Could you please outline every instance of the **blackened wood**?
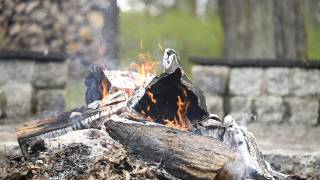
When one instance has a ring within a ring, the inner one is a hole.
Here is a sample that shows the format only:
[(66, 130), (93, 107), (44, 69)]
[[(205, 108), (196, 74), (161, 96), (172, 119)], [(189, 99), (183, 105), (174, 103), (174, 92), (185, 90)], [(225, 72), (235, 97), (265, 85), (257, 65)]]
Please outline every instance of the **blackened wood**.
[(309, 69), (320, 69), (320, 61), (318, 60), (297, 60), (273, 59), (275, 60), (269, 59), (244, 59), (240, 60), (230, 59), (222, 59), (203, 57), (192, 57), (191, 56), (190, 61), (196, 64), (203, 65), (223, 66), (234, 67), (259, 67), (263, 68), (276, 67), (285, 67), (292, 68), (297, 67)]
[(102, 67), (96, 66), (92, 66), (89, 73), (85, 79), (85, 84), (86, 88), (85, 97), (86, 104), (88, 105), (93, 102), (102, 99), (102, 82), (105, 78)]
[(47, 52), (49, 53), (31, 51), (23, 50), (1, 50), (0, 53), (0, 61), (13, 60), (26, 61), (30, 61), (49, 62), (64, 62), (68, 58), (67, 54), (58, 52)]
[(162, 168), (175, 177), (183, 179), (214, 179), (222, 170), (226, 164), (232, 162), (235, 157), (234, 152), (228, 149), (222, 142), (210, 137), (195, 135), (170, 128), (161, 126), (150, 126), (137, 123), (130, 123), (116, 122), (111, 119), (105, 122), (106, 129), (109, 133), (111, 137), (128, 147), (132, 154), (142, 158), (147, 161), (152, 162), (159, 163)]
[(177, 68), (174, 72), (170, 73), (164, 73), (152, 79), (151, 81), (141, 93), (137, 92), (134, 97), (130, 100), (129, 105), (131, 107), (139, 113), (145, 112), (150, 102), (147, 92), (151, 92), (157, 101), (156, 107), (158, 108), (155, 111), (151, 108), (150, 114), (147, 114), (147, 116), (152, 116), (156, 115), (158, 117), (154, 120), (159, 123), (163, 123), (162, 121), (166, 119), (171, 115), (177, 113), (177, 107), (176, 102), (180, 92), (180, 87), (186, 89), (188, 99), (190, 102), (190, 106), (188, 109), (187, 116), (193, 124), (197, 122), (207, 118), (209, 114), (208, 114), (204, 96), (202, 91), (199, 87), (192, 83), (181, 68)]
[[(209, 116), (207, 109), (204, 95), (201, 89), (191, 81), (183, 70), (181, 66), (179, 58), (177, 54), (173, 49), (167, 48), (164, 52), (162, 63), (165, 72), (160, 75), (153, 78), (147, 85), (147, 86), (135, 93), (132, 99), (130, 100), (129, 105), (131, 107), (139, 113), (144, 114), (148, 117), (150, 117), (157, 122), (164, 124), (165, 119), (172, 119), (176, 113), (178, 109), (177, 104), (177, 98), (185, 93), (180, 91), (185, 91), (186, 95), (184, 95), (190, 104), (187, 110), (187, 116), (191, 123), (195, 124), (195, 123), (205, 119)], [(155, 106), (150, 106), (153, 100), (157, 101)], [(150, 92), (152, 95), (153, 99), (150, 103)]]

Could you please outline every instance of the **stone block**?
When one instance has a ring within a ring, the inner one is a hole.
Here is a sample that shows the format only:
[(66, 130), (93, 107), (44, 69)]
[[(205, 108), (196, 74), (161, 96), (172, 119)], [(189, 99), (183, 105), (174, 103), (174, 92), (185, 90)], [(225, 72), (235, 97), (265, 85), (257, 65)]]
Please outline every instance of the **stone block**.
[(290, 94), (289, 93), (289, 69), (285, 68), (270, 68), (265, 71), (266, 86), (266, 90), (268, 94), (273, 95), (281, 95), (281, 96)]
[(291, 86), (294, 95), (299, 96), (305, 96), (312, 95), (310, 96), (318, 95), (319, 97), (320, 93), (320, 70), (312, 70), (300, 69), (296, 68), (291, 71), (292, 77), (292, 88)]
[(66, 106), (65, 99), (65, 92), (62, 90), (40, 90), (37, 94), (36, 99), (37, 97), (37, 109), (38, 113), (42, 113), (46, 111), (64, 111)]
[(6, 97), (4, 92), (0, 87), (0, 118), (2, 118), (5, 114), (6, 99)]
[(286, 117), (288, 112), (288, 108), (281, 97), (271, 96), (261, 96), (263, 97), (259, 97), (254, 100), (254, 106), (257, 117), (257, 121), (259, 122), (268, 123), (279, 123), (283, 122), (285, 117)]
[(206, 102), (207, 106), (209, 112), (215, 114), (220, 115), (218, 116), (222, 117), (224, 116), (223, 99), (221, 96), (214, 96), (206, 94), (205, 93), (206, 98)]
[(14, 81), (22, 83), (27, 83), (31, 81), (33, 72), (34, 70), (34, 65), (35, 63), (31, 61), (16, 61), (12, 60), (14, 61), (0, 61), (0, 85), (5, 83)]
[(287, 101), (290, 107), (291, 117), (290, 115), (289, 122), (296, 124), (309, 124), (314, 125), (318, 123), (319, 113), (319, 101), (318, 101), (314, 99), (306, 98), (289, 98), (285, 101)]
[(42, 62), (44, 63), (36, 63), (35, 66), (34, 73), (32, 79), (32, 83), (34, 87), (39, 88), (60, 88), (65, 86), (67, 79), (67, 64), (65, 63), (56, 63), (50, 62), (52, 63), (48, 63)]
[(252, 105), (253, 99), (250, 97), (238, 96), (234, 96), (236, 97), (231, 97), (230, 100), (229, 109), (230, 107), (230, 113), (234, 119), (238, 122), (243, 125), (248, 122), (251, 122), (252, 120), (251, 116), (252, 112)]
[(231, 95), (248, 95), (257, 96), (262, 94), (263, 71), (263, 70), (259, 68), (235, 68), (231, 70), (229, 86), (229, 91)]
[(270, 163), (273, 168), (274, 169), (278, 171), (280, 170), (284, 172), (290, 172), (294, 174), (310, 174), (308, 173), (315, 174), (313, 173), (318, 174), (320, 171), (320, 153), (318, 152), (310, 153), (292, 152), (288, 152), (284, 150), (280, 150), (282, 151), (272, 152), (263, 152), (265, 160)]
[(20, 119), (22, 118), (27, 119), (24, 117), (32, 115), (31, 114), (31, 110), (32, 94), (32, 87), (30, 83), (26, 83), (10, 82), (12, 83), (7, 83), (3, 88), (3, 90), (5, 94), (6, 103), (5, 108), (5, 112), (6, 116), (10, 119)]
[(193, 66), (192, 71), (192, 77), (195, 83), (200, 86), (201, 89), (208, 94), (215, 95), (222, 95), (226, 93), (228, 83), (229, 71), (230, 71), (228, 67), (216, 66), (204, 66), (196, 65), (198, 66)]
[(236, 113), (241, 112), (248, 113), (252, 113), (251, 107), (252, 105), (252, 99), (253, 98), (249, 97), (240, 96), (230, 97), (230, 112), (234, 112)]
[(267, 162), (272, 166), (274, 170), (280, 171), (280, 170), (288, 172), (293, 172), (294, 170), (294, 163), (295, 161), (293, 156), (288, 154), (270, 153), (269, 151), (268, 153), (264, 153), (264, 157)]

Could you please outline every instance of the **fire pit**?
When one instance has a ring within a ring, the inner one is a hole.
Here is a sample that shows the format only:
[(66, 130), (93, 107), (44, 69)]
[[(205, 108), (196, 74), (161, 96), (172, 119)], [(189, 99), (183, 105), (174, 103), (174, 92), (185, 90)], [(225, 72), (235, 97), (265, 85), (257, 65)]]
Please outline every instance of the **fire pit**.
[[(154, 74), (142, 67), (154, 67), (154, 64), (146, 63), (139, 65), (135, 65), (137, 72), (129, 71), (111, 71), (96, 67), (89, 75), (86, 80), (87, 91), (86, 96), (87, 106), (63, 113), (58, 116), (26, 123), (17, 130), (18, 141), (24, 158), (31, 162), (47, 162), (56, 168), (56, 161), (63, 162), (59, 170), (62, 174), (43, 168), (34, 170), (33, 174), (64, 178), (70, 178), (69, 173), (75, 170), (76, 178), (82, 177), (109, 178), (114, 177), (139, 178), (142, 173), (144, 178), (177, 179), (214, 179), (243, 178), (264, 179), (283, 178), (287, 176), (273, 171), (263, 158), (252, 135), (243, 127), (239, 126), (231, 116), (227, 116), (223, 119), (214, 114), (208, 112), (202, 91), (187, 76), (180, 65), (179, 58), (173, 49), (166, 49), (162, 62), (165, 71), (159, 75)], [(73, 167), (70, 163), (70, 155), (75, 159), (78, 168)], [(112, 155), (116, 154), (122, 157), (115, 160)], [(55, 164), (51, 160), (55, 158)]]

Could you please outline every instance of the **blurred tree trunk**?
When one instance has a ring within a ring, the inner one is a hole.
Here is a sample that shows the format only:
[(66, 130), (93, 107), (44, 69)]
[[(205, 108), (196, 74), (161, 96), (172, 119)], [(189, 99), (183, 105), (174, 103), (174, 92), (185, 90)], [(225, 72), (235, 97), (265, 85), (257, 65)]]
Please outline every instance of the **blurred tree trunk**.
[(224, 28), (224, 56), (227, 58), (237, 59), (276, 58), (287, 58), (291, 59), (298, 58), (304, 58), (306, 55), (305, 32), (303, 21), (303, 5), (299, 6), (301, 1), (297, 0), (276, 0), (272, 1), (260, 0), (220, 0), (219, 3), (221, 16)]
[(103, 12), (104, 12), (103, 17), (104, 15), (104, 25), (102, 30), (102, 34), (104, 39), (105, 47), (106, 63), (107, 67), (113, 69), (118, 68), (120, 64), (119, 53), (119, 9), (117, 5), (117, 0), (108, 0), (109, 4), (107, 7)]
[(275, 11), (274, 13), (276, 32), (275, 36), (277, 53), (276, 54), (277, 58), (292, 59), (296, 59), (298, 58), (305, 59), (307, 55), (306, 52), (306, 33), (304, 17), (304, 2), (300, 0), (274, 0), (274, 7)]
[(219, 9), (219, 4), (218, 2), (220, 1), (216, 0), (207, 0), (206, 4), (205, 17), (205, 18), (209, 20), (214, 18), (218, 15), (219, 11), (218, 13)]
[(307, 11), (309, 18), (310, 16), (310, 19), (312, 26), (319, 29), (320, 27), (320, 1), (318, 0), (308, 0), (304, 1), (306, 2), (306, 13)]
[(176, 0), (174, 6), (178, 9), (189, 14), (192, 14), (194, 17), (196, 14), (196, 0)]
[(305, 1), (306, 5), (306, 9), (307, 15), (310, 20), (311, 25), (314, 27), (319, 29), (320, 27), (320, 1), (318, 0), (307, 0)]

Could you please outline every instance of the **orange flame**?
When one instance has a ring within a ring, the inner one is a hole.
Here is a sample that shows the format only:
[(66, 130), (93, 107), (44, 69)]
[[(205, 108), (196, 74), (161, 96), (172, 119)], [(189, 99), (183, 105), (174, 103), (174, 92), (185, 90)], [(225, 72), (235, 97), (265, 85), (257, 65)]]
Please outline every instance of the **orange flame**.
[(157, 101), (156, 100), (154, 97), (152, 92), (148, 91), (146, 93), (147, 95), (150, 99), (153, 104), (156, 104)]
[(102, 98), (103, 98), (109, 95), (108, 83), (106, 79), (102, 80), (102, 92), (101, 90), (102, 94)]
[[(190, 105), (190, 103), (188, 99), (187, 98), (187, 92), (185, 88), (181, 87), (181, 95), (177, 97), (177, 111), (174, 118), (164, 120), (166, 126), (169, 127), (179, 129), (185, 131), (191, 128), (191, 123), (187, 116), (188, 109)], [(152, 106), (155, 105), (156, 105), (157, 101), (155, 98), (153, 93), (149, 91), (146, 91), (146, 95), (147, 95), (151, 102), (147, 107), (146, 112), (143, 111), (143, 114), (146, 115), (149, 114), (150, 111)], [(148, 115), (147, 118), (148, 121), (154, 121), (154, 119), (150, 116)]]
[[(158, 62), (155, 61), (152, 57), (150, 53), (147, 52), (143, 52), (138, 54), (138, 58), (140, 63), (134, 63), (130, 66), (132, 67), (141, 75), (145, 77), (149, 74), (151, 74), (156, 75), (157, 71), (157, 68)], [(140, 45), (142, 50), (143, 49), (144, 49), (143, 41), (141, 40)]]
[(173, 120), (165, 120), (166, 124), (166, 126), (174, 128), (183, 130), (187, 130), (191, 128), (191, 123), (187, 116), (188, 106), (189, 108), (190, 103), (187, 98), (187, 93), (185, 89), (186, 88), (181, 88), (182, 92), (182, 96), (178, 96), (177, 105), (178, 108), (176, 116)]
[(152, 61), (142, 61), (142, 63), (136, 64), (138, 63), (134, 63), (130, 66), (132, 67), (141, 75), (145, 77), (149, 74), (151, 74), (156, 75), (157, 71), (157, 66), (158, 62)]

